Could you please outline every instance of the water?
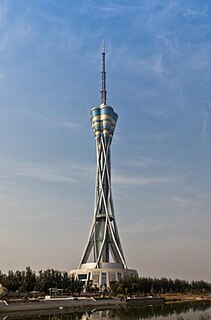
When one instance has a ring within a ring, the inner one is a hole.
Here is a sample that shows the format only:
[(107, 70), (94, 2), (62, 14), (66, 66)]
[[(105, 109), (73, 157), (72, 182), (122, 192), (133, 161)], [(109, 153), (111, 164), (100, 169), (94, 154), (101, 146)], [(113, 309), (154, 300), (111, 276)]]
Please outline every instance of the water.
[(12, 313), (8, 314), (0, 315), (0, 320), (18, 319), (39, 320), (140, 320), (144, 319), (157, 320), (211, 320), (211, 302), (205, 302), (183, 303), (164, 305), (154, 306), (128, 307), (120, 307), (115, 309), (105, 310), (95, 310), (84, 312), (74, 312), (69, 309), (69, 311), (64, 309), (62, 310), (58, 310), (58, 312), (50, 313), (50, 311), (44, 311), (40, 314), (30, 315), (26, 313), (22, 313), (16, 314)]

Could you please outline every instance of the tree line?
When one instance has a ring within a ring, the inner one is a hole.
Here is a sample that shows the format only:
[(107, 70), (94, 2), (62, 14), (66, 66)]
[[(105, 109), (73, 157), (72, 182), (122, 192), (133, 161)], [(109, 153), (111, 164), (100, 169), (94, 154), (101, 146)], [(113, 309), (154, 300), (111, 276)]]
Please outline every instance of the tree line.
[(145, 295), (154, 294), (177, 293), (184, 293), (188, 292), (193, 293), (206, 293), (211, 292), (211, 285), (203, 280), (199, 281), (191, 281), (191, 282), (184, 280), (175, 279), (175, 280), (164, 278), (159, 279), (155, 278), (146, 277), (136, 278), (127, 277), (120, 281), (111, 283), (111, 289), (114, 294), (123, 294), (127, 295), (129, 294), (140, 295), (144, 294)]
[[(28, 293), (35, 291), (45, 294), (48, 294), (50, 288), (55, 288), (62, 289), (64, 294), (79, 294), (84, 290), (88, 292), (93, 292), (92, 282), (86, 286), (80, 281), (71, 276), (65, 271), (60, 271), (53, 269), (42, 270), (36, 273), (28, 266), (24, 271), (9, 271), (7, 275), (0, 271), (0, 283), (10, 292), (16, 292), (17, 294)], [(164, 278), (159, 279), (157, 278), (144, 277), (138, 278), (127, 277), (119, 281), (110, 283), (110, 292), (114, 295), (120, 294), (131, 295), (143, 295), (167, 293), (182, 293), (186, 292), (197, 293), (202, 293), (211, 292), (211, 285), (204, 281), (194, 281), (190, 282), (185, 280), (181, 280), (177, 279), (175, 280)], [(99, 292), (99, 287), (98, 290), (94, 290)]]
[(20, 294), (23, 293), (29, 293), (35, 291), (46, 294), (48, 294), (50, 288), (56, 288), (63, 289), (63, 293), (68, 294), (80, 294), (83, 289), (83, 284), (81, 281), (77, 280), (72, 277), (70, 277), (66, 271), (60, 271), (52, 269), (48, 269), (44, 271), (40, 270), (37, 275), (28, 265), (25, 270), (21, 271), (9, 271), (8, 274), (3, 274), (0, 270), (0, 284), (6, 288), (10, 292), (15, 292)]

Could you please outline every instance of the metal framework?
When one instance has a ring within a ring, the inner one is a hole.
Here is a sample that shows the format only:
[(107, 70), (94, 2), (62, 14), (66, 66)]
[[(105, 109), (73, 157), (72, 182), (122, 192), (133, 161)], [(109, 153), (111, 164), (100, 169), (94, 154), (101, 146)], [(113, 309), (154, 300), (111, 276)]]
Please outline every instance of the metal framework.
[(93, 256), (92, 261), (95, 268), (100, 268), (103, 263), (111, 263), (111, 256), (114, 263), (118, 263), (121, 268), (125, 269), (127, 268), (118, 232), (115, 217), (111, 186), (111, 157), (110, 148), (118, 116), (114, 111), (112, 107), (106, 105), (106, 82), (105, 59), (105, 50), (103, 45), (102, 56), (102, 70), (101, 74), (102, 78), (101, 87), (101, 105), (92, 109), (91, 112), (91, 118), (92, 126), (96, 142), (96, 181), (95, 188), (94, 215), (92, 225), (87, 243), (79, 265), (79, 270), (82, 265), (88, 263), (92, 252)]

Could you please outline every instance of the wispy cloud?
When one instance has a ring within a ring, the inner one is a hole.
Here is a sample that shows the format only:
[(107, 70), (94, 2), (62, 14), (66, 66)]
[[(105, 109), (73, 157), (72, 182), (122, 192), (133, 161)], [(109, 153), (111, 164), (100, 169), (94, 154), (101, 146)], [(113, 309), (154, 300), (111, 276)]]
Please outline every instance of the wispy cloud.
[(162, 55), (160, 54), (157, 58), (155, 62), (155, 72), (158, 74), (162, 74), (163, 72), (163, 66)]
[(25, 163), (24, 165), (20, 166), (15, 169), (15, 175), (21, 177), (25, 177), (42, 181), (47, 182), (60, 182), (73, 183), (77, 183), (77, 180), (64, 172), (63, 173), (61, 169), (54, 165), (42, 164)]
[[(2, 1), (1, 3), (0, 18), (0, 25), (4, 32), (1, 33), (0, 40), (0, 52), (4, 51), (9, 48), (7, 47), (13, 46), (17, 44), (21, 44), (25, 42), (34, 35), (34, 31), (32, 25), (29, 20), (28, 22), (24, 13), (23, 13), (19, 15), (11, 17), (11, 2), (7, 1)], [(13, 19), (13, 23), (10, 23), (10, 19)]]
[(192, 7), (190, 7), (184, 12), (184, 16), (188, 16), (192, 18), (199, 18), (205, 15), (206, 14), (208, 9), (206, 8), (208, 7), (200, 7), (196, 8)]
[(71, 130), (73, 130), (78, 129), (82, 127), (81, 122), (80, 124), (78, 119), (78, 122), (72, 122), (68, 121), (55, 123), (53, 124), (59, 127), (64, 128)]
[[(72, 163), (68, 162), (62, 163), (45, 163), (25, 162), (15, 163), (8, 163), (7, 166), (2, 166), (2, 170), (0, 172), (0, 176), (6, 179), (11, 176), (19, 178), (24, 178), (46, 182), (64, 183), (73, 184), (81, 183), (81, 181), (92, 181), (95, 174), (95, 164), (91, 165), (82, 163)], [(147, 186), (152, 185), (173, 183), (179, 181), (187, 175), (161, 176), (162, 177), (145, 176), (128, 176), (112, 172), (112, 183), (117, 185), (124, 186)]]
[(147, 167), (163, 165), (168, 165), (172, 162), (165, 160), (159, 160), (148, 157), (143, 156), (139, 156), (135, 161), (131, 160), (127, 161), (128, 162), (123, 162), (123, 164), (132, 167), (130, 166), (137, 167)]
[(184, 211), (176, 211), (175, 208), (171, 207), (169, 209), (170, 212), (174, 211), (174, 214), (165, 214), (157, 216), (154, 215), (146, 217), (141, 215), (140, 218), (134, 222), (134, 221), (125, 228), (125, 232), (132, 234), (136, 233), (141, 234), (143, 238), (147, 237), (160, 238), (167, 238), (171, 235), (176, 235), (185, 236), (192, 233), (194, 228), (191, 222), (196, 219), (196, 214), (192, 212), (187, 212), (184, 215)]
[(206, 143), (207, 134), (208, 120), (207, 116), (205, 116), (202, 121), (201, 137), (201, 138), (204, 144), (205, 143)]
[(202, 120), (201, 131), (200, 135), (203, 143), (205, 144), (207, 140), (207, 138), (209, 131), (209, 125), (211, 112), (210, 103), (209, 101), (208, 107), (204, 110), (203, 109), (202, 116)]
[(131, 186), (146, 186), (159, 184), (166, 183), (164, 184), (173, 183), (183, 178), (184, 178), (185, 175), (170, 176), (164, 177), (136, 177), (129, 177), (122, 175), (118, 175), (114, 173), (113, 178), (112, 180), (114, 184), (116, 184), (124, 186), (124, 185)]
[(158, 34), (158, 39), (162, 42), (165, 48), (165, 54), (167, 49), (170, 55), (176, 56), (179, 52), (179, 48), (180, 48), (178, 39), (176, 37), (165, 32), (159, 35)]
[[(143, 56), (145, 55), (139, 56), (141, 55), (137, 56), (128, 51), (128, 47), (122, 47), (115, 50), (115, 54), (118, 59), (118, 63), (123, 65), (122, 66), (130, 73), (132, 69), (137, 75), (141, 75), (140, 72), (141, 69), (141, 73), (149, 75), (151, 74), (153, 75), (157, 74), (158, 75), (162, 75), (164, 66), (163, 61), (163, 57), (162, 53), (158, 54), (153, 53), (153, 52), (148, 56)], [(121, 54), (119, 54), (119, 51), (121, 51)]]
[(109, 1), (105, 4), (106, 3), (102, 4), (91, 3), (88, 5), (86, 5), (81, 8), (81, 6), (80, 5), (80, 10), (94, 10), (99, 12), (102, 14), (110, 17), (122, 14), (129, 11), (135, 11), (139, 10), (140, 11), (141, 9), (139, 5), (125, 4), (115, 3), (111, 1)]
[[(0, 119), (1, 118), (6, 119), (15, 119), (24, 120), (24, 118), (34, 118), (32, 119), (40, 122), (38, 123), (44, 123), (45, 125), (57, 128), (66, 129), (73, 131), (74, 130), (80, 129), (82, 126), (80, 118), (74, 117), (75, 118), (70, 120), (68, 116), (61, 115), (55, 116), (51, 115), (47, 115), (43, 113), (34, 111), (33, 109), (21, 108), (11, 108), (1, 107)], [(0, 81), (1, 79), (1, 74), (0, 76)]]
[(44, 163), (26, 162), (14, 163), (9, 162), (6, 167), (6, 165), (2, 166), (2, 171), (1, 169), (0, 174), (1, 178), (4, 174), (4, 180), (10, 179), (11, 175), (13, 178), (26, 178), (31, 180), (35, 180), (43, 182), (50, 182), (61, 183), (76, 184), (82, 181), (93, 180), (95, 170), (94, 166), (89, 166), (88, 164), (80, 163), (72, 163), (68, 162), (64, 163)]
[(184, 208), (192, 206), (193, 202), (191, 200), (184, 197), (176, 196), (173, 197), (167, 200), (170, 204), (176, 206)]

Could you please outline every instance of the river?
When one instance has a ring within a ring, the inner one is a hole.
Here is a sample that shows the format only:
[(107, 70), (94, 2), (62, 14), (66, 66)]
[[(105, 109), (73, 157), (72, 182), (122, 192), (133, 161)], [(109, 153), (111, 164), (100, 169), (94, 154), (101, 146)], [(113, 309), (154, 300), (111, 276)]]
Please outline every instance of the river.
[(113, 309), (107, 310), (94, 310), (87, 312), (82, 311), (80, 312), (74, 312), (70, 310), (59, 310), (55, 313), (46, 312), (46, 310), (44, 314), (38, 314), (30, 315), (26, 313), (14, 314), (14, 313), (6, 315), (7, 314), (1, 315), (0, 313), (0, 320), (18, 319), (35, 320), (139, 320), (143, 319), (156, 320), (211, 320), (211, 302), (207, 301), (202, 302), (182, 303), (173, 304), (152, 306), (130, 307), (121, 307)]

